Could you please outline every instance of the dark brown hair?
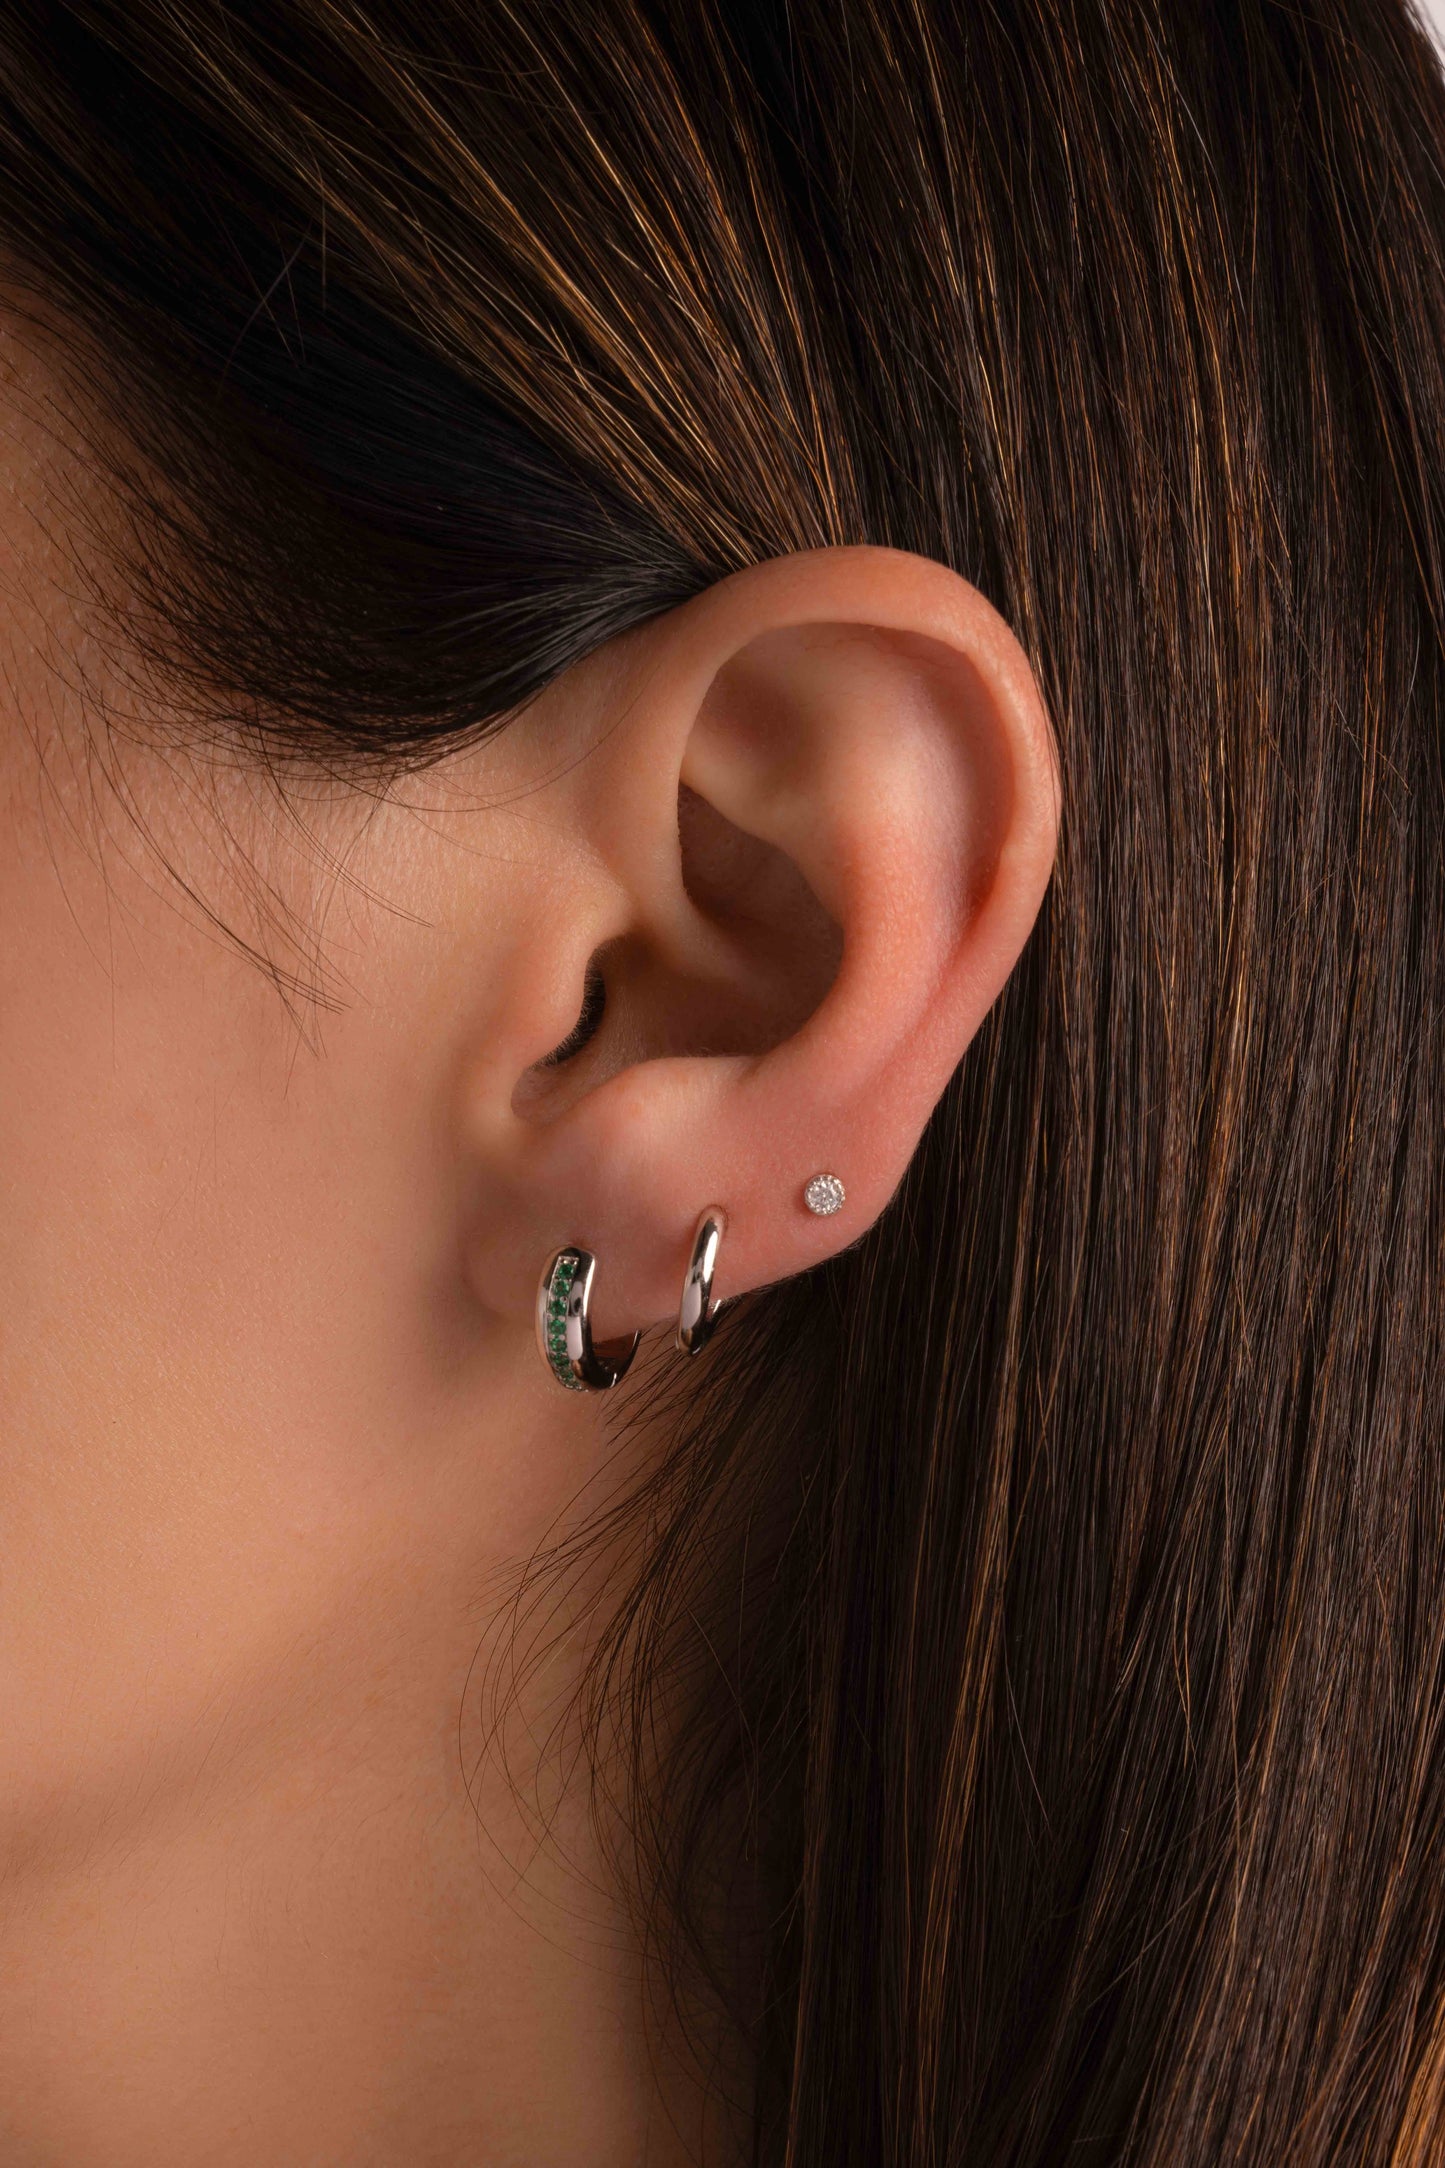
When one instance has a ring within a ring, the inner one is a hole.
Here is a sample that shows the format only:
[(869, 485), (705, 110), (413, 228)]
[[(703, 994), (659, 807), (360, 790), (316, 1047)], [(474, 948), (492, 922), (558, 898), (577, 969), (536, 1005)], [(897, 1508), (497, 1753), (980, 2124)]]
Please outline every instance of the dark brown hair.
[[(790, 2168), (1425, 2163), (1445, 2157), (1445, 1521), (1441, 1340), (1445, 946), (1445, 94), (1425, 38), (1395, 0), (557, 0), (518, 10), (464, 0), (44, 0), (0, 6), (0, 227), (19, 276), (72, 323), (137, 451), (129, 573), (170, 678), (259, 753), (387, 770), (483, 732), (594, 645), (752, 561), (819, 544), (885, 543), (940, 559), (978, 583), (1020, 634), (1062, 748), (1066, 827), (1043, 921), (878, 1225), (815, 1275), (769, 1290), (722, 1332), (676, 1413), (676, 1445), (633, 1517), (647, 1543), (594, 1671), (595, 1702), (632, 1728), (639, 1889), (726, 1980), (700, 1877), (737, 1812), (765, 1926), (744, 2019), (755, 2058), (757, 2159)], [(661, 1705), (685, 1715), (659, 1768), (645, 1738)]]

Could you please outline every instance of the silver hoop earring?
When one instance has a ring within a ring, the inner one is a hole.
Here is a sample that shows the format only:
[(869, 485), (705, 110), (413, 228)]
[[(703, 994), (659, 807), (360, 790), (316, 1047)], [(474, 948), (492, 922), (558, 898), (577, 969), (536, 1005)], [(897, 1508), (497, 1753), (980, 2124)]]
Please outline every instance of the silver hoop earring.
[(642, 1336), (635, 1331), (628, 1342), (617, 1341), (594, 1347), (589, 1320), (589, 1305), (597, 1263), (595, 1254), (572, 1244), (556, 1252), (541, 1277), (536, 1304), (537, 1342), (555, 1382), (570, 1390), (606, 1390), (616, 1385), (628, 1369)]
[(690, 1261), (684, 1280), (675, 1339), (677, 1349), (690, 1355), (697, 1354), (710, 1337), (722, 1304), (710, 1300), (718, 1252), (727, 1221), (722, 1208), (714, 1206), (701, 1213), (696, 1226)]

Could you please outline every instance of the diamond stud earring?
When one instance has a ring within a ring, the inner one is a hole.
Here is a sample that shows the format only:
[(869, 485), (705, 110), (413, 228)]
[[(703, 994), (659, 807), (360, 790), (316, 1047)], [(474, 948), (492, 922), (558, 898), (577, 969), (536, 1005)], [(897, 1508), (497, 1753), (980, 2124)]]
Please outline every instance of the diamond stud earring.
[(837, 1212), (844, 1203), (846, 1194), (843, 1183), (835, 1174), (824, 1172), (813, 1175), (803, 1190), (803, 1202), (810, 1212), (819, 1216), (829, 1216)]

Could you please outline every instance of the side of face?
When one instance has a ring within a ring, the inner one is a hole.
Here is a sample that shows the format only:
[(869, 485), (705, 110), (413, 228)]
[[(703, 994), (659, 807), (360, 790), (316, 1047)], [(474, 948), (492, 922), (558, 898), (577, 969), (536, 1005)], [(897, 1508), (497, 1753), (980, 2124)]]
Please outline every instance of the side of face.
[[(382, 793), (290, 776), (282, 792), (243, 760), (182, 747), (105, 651), (72, 576), (64, 510), (77, 456), (48, 410), (43, 360), (6, 335), (0, 607), (0, 1493), (0, 1858), (71, 1852), (273, 1772), (299, 1740), (414, 1725), (443, 1785), (455, 1755), (435, 1681), (462, 1683), (497, 1579), (563, 1523), (608, 1455), (602, 1408), (551, 1384), (531, 1344), (534, 1284), (552, 1248), (585, 1239), (600, 1255), (598, 1334), (670, 1321), (697, 1209), (722, 1200), (730, 1215), (719, 1293), (764, 1286), (852, 1241), (888, 1201), (938, 1094), (1027, 939), (1052, 863), (1058, 792), (1050, 738), (1025, 661), (985, 600), (946, 569), (884, 551), (829, 551), (744, 573), (573, 669), (504, 733)], [(560, 1068), (545, 1058), (572, 1028), (591, 961), (605, 965), (607, 1005), (596, 1039)], [(802, 1209), (803, 1183), (825, 1166), (844, 1175), (850, 1205), (832, 1222)]]

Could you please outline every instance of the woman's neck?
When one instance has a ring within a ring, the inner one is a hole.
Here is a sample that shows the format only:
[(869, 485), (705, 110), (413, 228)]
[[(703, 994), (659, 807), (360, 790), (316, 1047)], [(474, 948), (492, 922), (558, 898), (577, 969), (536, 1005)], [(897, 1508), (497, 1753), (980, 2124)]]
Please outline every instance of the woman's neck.
[(268, 1655), (239, 1692), (232, 1678), (192, 1736), (137, 1750), (133, 1770), (92, 1808), (34, 1801), (9, 1831), (0, 1950), (0, 2156), (9, 2168), (195, 2168), (352, 2168), (405, 2162), (408, 2168), (622, 2168), (724, 2157), (700, 2087), (649, 2038), (637, 1940), (600, 1856), (581, 1786), (546, 1799), (526, 1741), (549, 1738), (573, 1680), (564, 1641), (507, 1729), (508, 1759), (459, 1751), (459, 1716), (484, 1623), (461, 1560), (439, 1571), (429, 1542), (395, 1541), (370, 1576), (330, 1576), (319, 1544), (314, 1603), (304, 1618), (280, 1606)]

